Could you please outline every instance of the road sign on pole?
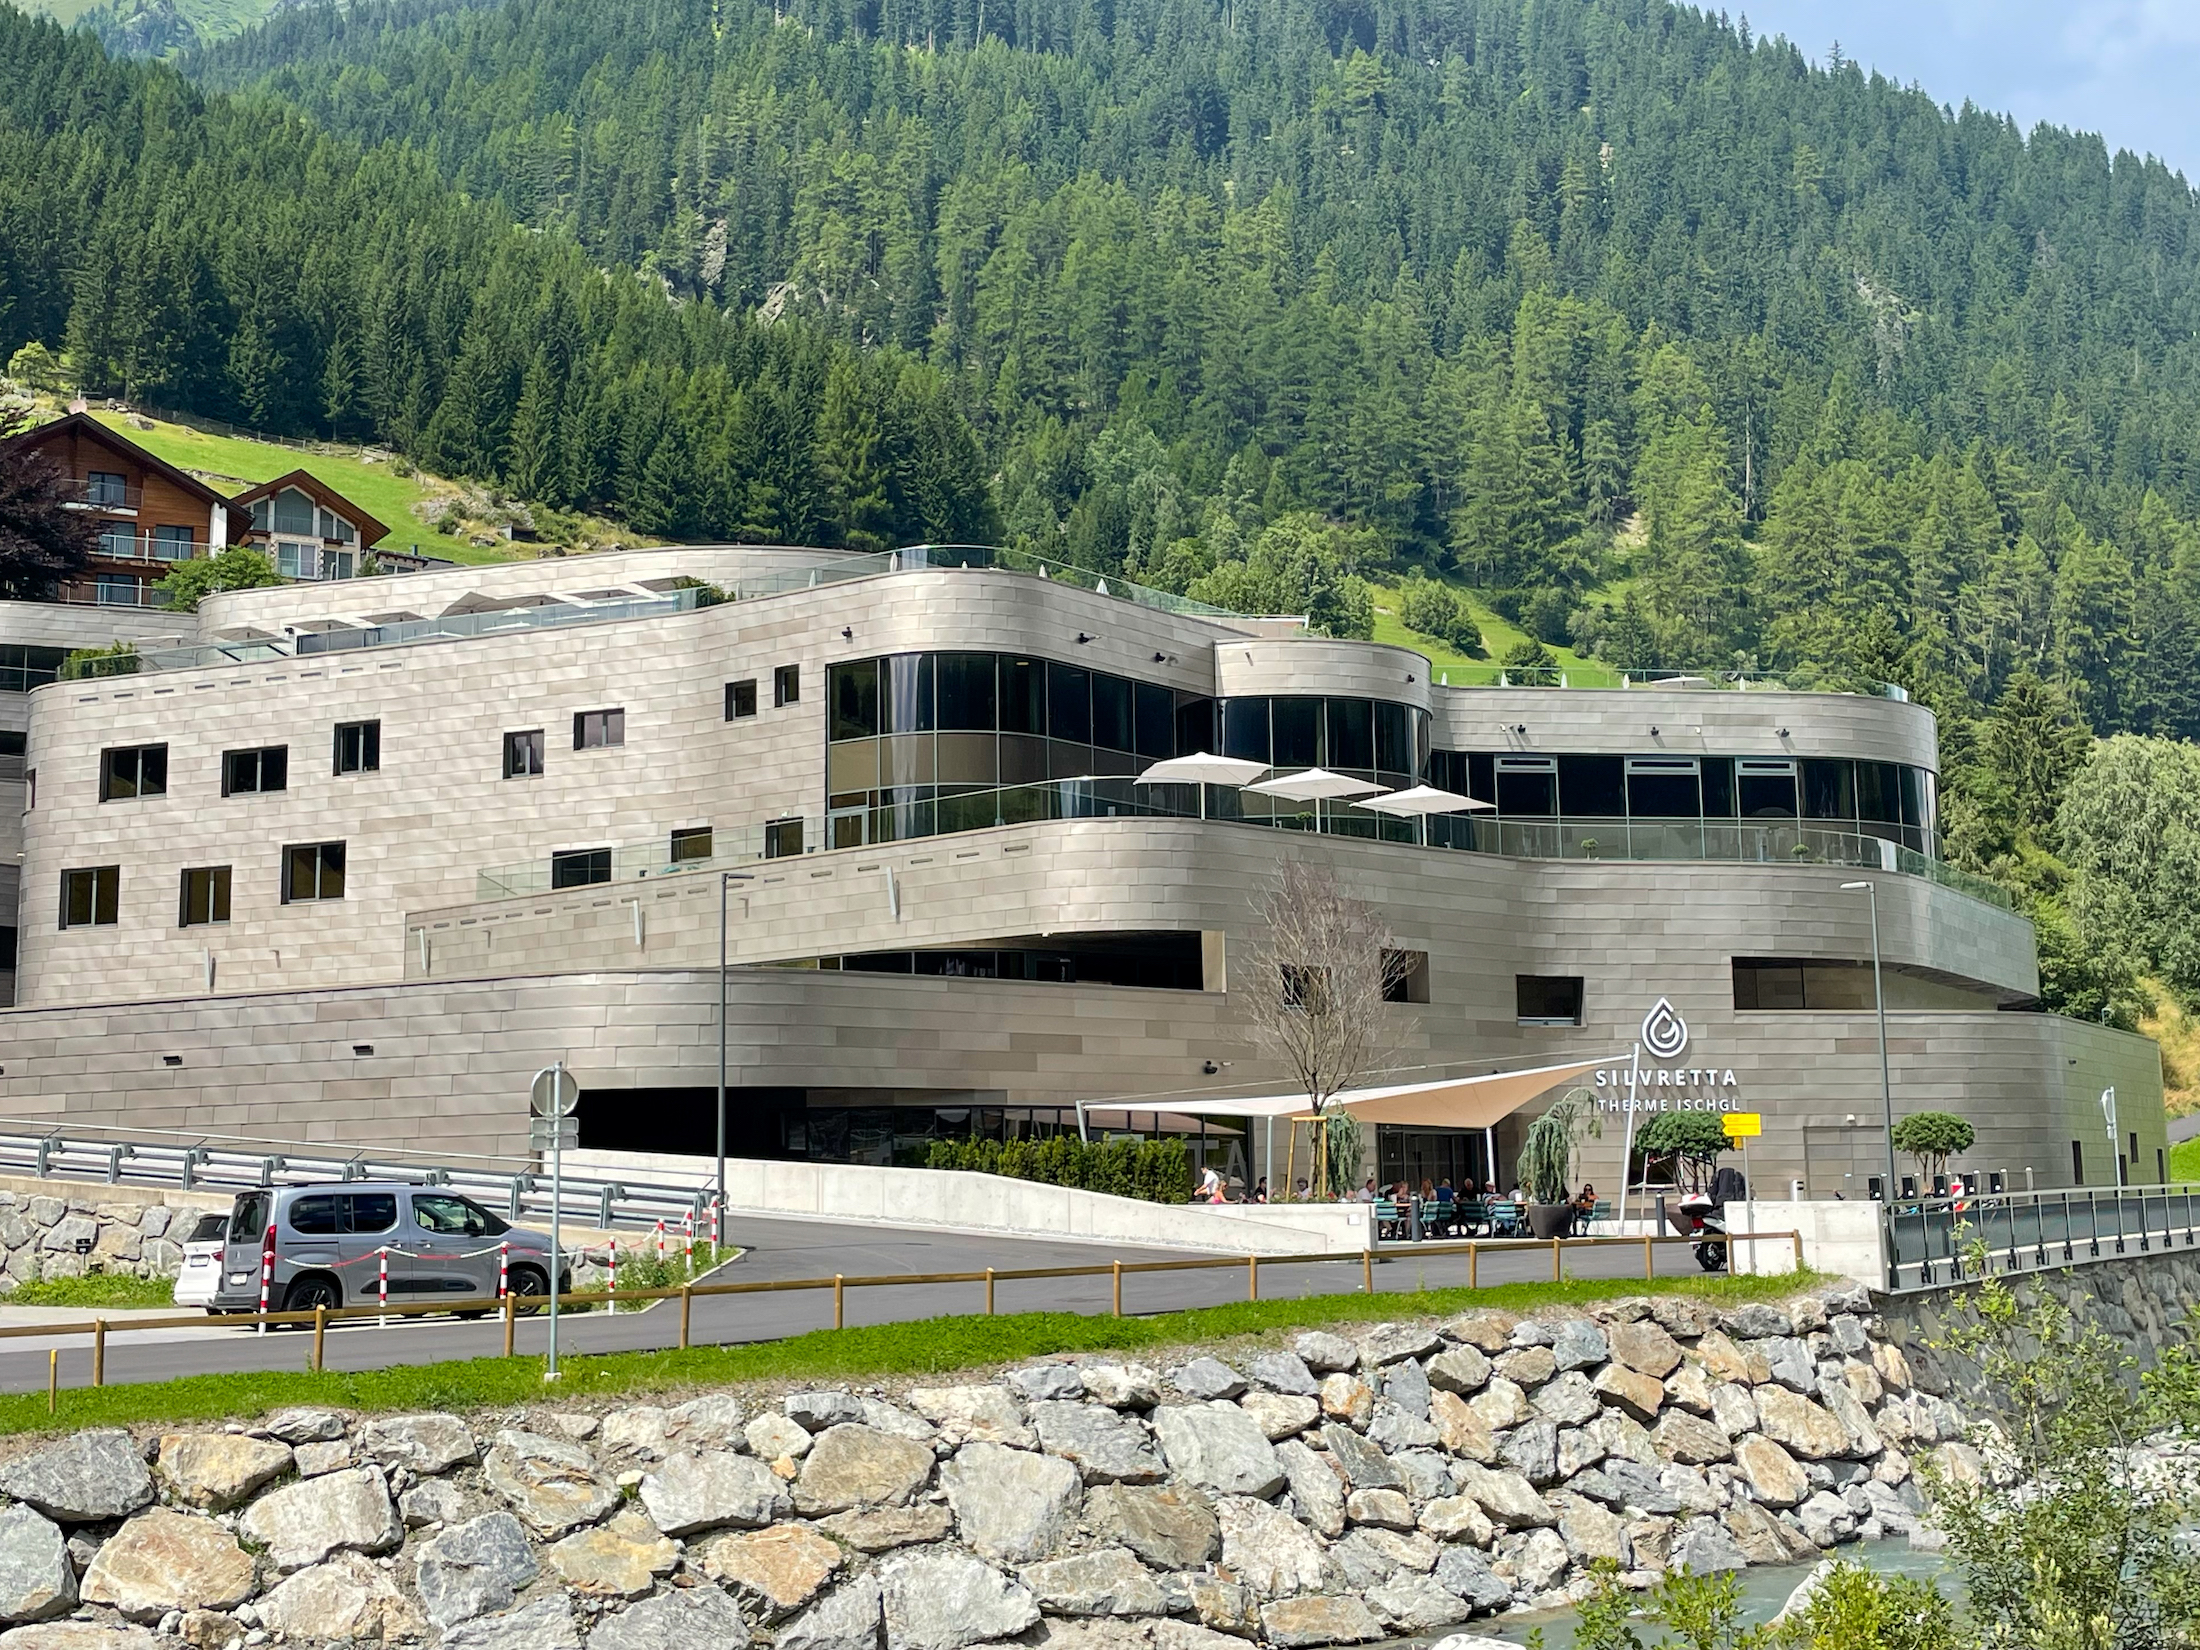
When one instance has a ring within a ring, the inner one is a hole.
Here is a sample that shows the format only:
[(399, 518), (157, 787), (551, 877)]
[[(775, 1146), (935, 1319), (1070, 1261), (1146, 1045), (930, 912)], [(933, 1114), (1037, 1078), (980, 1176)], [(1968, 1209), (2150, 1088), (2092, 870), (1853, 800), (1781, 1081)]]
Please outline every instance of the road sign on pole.
[(551, 1162), (552, 1189), (548, 1351), (545, 1381), (559, 1379), (558, 1358), (559, 1299), (562, 1283), (562, 1149), (577, 1144), (578, 1121), (573, 1115), (579, 1099), (579, 1085), (560, 1060), (537, 1073), (532, 1083), (530, 1102), (535, 1118), (530, 1125), (530, 1144), (537, 1149), (548, 1149)]
[(1721, 1126), (1728, 1139), (1735, 1140), (1762, 1136), (1762, 1113), (1727, 1113), (1721, 1115)]

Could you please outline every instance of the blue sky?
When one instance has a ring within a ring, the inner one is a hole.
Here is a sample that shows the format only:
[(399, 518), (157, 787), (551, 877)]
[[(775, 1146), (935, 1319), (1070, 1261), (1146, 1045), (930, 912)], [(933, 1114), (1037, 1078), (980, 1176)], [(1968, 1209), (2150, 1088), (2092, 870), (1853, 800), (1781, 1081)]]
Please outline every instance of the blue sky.
[(1731, 18), (1746, 14), (1756, 34), (1783, 34), (1818, 62), (1836, 40), (1846, 55), (1903, 83), (1918, 82), (1939, 102), (1958, 106), (1965, 100), (2013, 115), (2027, 128), (2041, 121), (2104, 133), (2111, 147), (2154, 153), (2200, 183), (2200, 116), (2193, 98), (2200, 81), (2200, 0), (1718, 0)]

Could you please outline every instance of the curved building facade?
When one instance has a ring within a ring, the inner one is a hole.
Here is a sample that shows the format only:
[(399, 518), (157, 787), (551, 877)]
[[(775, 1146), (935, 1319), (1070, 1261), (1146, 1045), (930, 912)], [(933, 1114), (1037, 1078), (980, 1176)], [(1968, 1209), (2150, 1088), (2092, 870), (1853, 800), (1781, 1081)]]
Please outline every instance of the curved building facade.
[[(1979, 1125), (1964, 1171), (2018, 1188), (2163, 1176), (2159, 1061), (2150, 1041), (2041, 1013), (2030, 924), (1935, 858), (1937, 754), (1931, 715), (1898, 699), (1679, 682), (1614, 690), (1452, 684), (1410, 649), (1307, 637), (1296, 626), (919, 551), (872, 559), (812, 551), (696, 547), (450, 570), (212, 597), (192, 635), (128, 673), (29, 693), (17, 1007), (0, 1018), (0, 1114), (493, 1153), (525, 1150), (525, 1076), (560, 1055), (582, 1076), (584, 1142), (637, 1149), (695, 1149), (712, 1131), (722, 943), (735, 1143), (744, 1153), (892, 1160), (940, 1131), (1050, 1129), (1080, 1099), (1197, 1116), (1201, 1096), (1274, 1089), (1231, 976), (1254, 936), (1253, 900), (1281, 854), (1320, 858), (1381, 914), (1406, 962), (1392, 1029), (1400, 1080), (1583, 1057), (1616, 1126), (1627, 1103), (1760, 1113), (1749, 1165), (1762, 1186), (1862, 1196), (1884, 1162), (1869, 906), (1856, 881), (1876, 888), (1896, 1110), (1957, 1109)], [(1465, 793), (1488, 807), (1420, 822), (1216, 787), (1138, 785), (1145, 766), (1195, 749)], [(1496, 1137), (1382, 1131), (1371, 1170), (1480, 1178), (1511, 1164), (1512, 1129)], [(1600, 1185), (1619, 1173), (1617, 1126), (1585, 1158)], [(2100, 1095), (2118, 1091), (2113, 1146)]]

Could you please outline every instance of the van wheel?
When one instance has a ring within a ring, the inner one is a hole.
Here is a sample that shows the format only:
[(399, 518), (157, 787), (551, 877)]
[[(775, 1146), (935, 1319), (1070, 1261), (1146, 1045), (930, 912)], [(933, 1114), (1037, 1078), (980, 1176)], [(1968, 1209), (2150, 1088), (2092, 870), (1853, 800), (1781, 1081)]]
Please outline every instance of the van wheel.
[(335, 1279), (325, 1274), (309, 1274), (293, 1280), (285, 1294), (283, 1310), (290, 1312), (309, 1312), (321, 1307), (333, 1311), (341, 1308), (343, 1301), (341, 1285)]
[(530, 1315), (541, 1310), (541, 1306), (526, 1304), (530, 1298), (539, 1301), (545, 1299), (549, 1293), (547, 1275), (533, 1266), (519, 1265), (511, 1268), (509, 1279), (509, 1291), (517, 1299), (514, 1310), (522, 1315)]

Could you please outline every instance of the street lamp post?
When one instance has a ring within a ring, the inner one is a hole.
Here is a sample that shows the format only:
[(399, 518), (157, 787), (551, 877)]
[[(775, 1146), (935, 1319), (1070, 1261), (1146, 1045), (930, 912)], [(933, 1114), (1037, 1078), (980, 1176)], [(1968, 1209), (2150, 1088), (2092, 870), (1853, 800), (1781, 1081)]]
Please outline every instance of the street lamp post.
[(726, 1167), (727, 1125), (726, 1098), (728, 1058), (727, 1022), (728, 923), (728, 885), (733, 873), (721, 871), (719, 881), (719, 949), (717, 982), (718, 1060), (715, 1104), (716, 1194), (719, 1210), (726, 1208)]
[(1865, 891), (1869, 897), (1874, 988), (1882, 1082), (1887, 1157), (1886, 1206), (1891, 1222), (1898, 1183), (1895, 1171), (1896, 1155), (1894, 1140), (1886, 1013), (1882, 978), (1880, 935), (1876, 906), (1876, 882), (1865, 880), (1841, 885), (1842, 891)]

